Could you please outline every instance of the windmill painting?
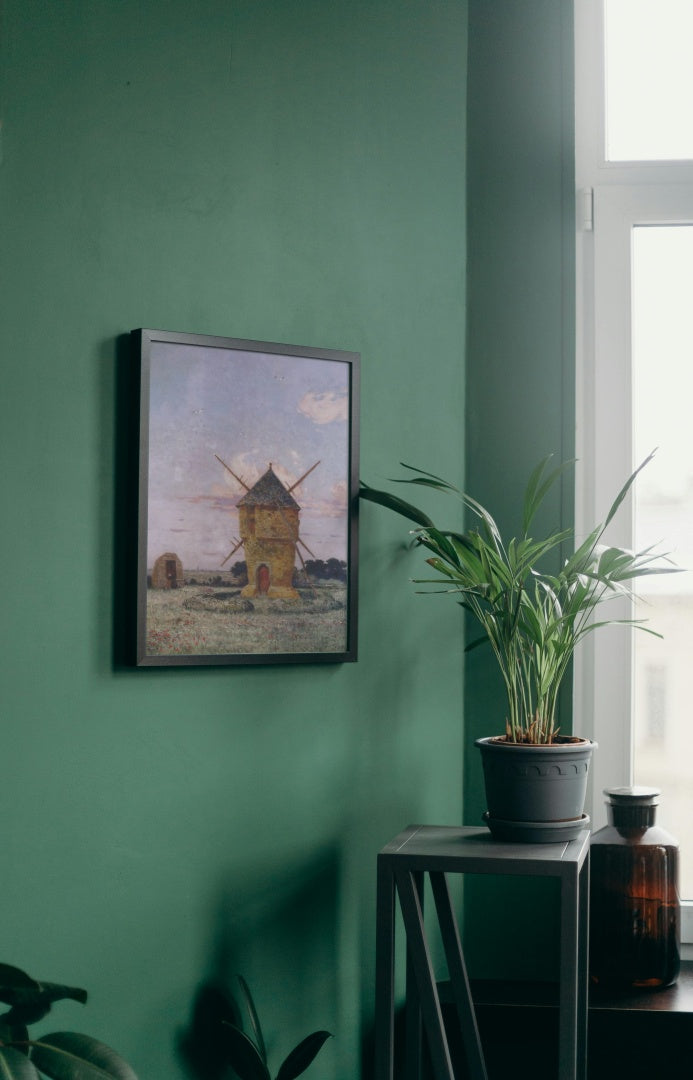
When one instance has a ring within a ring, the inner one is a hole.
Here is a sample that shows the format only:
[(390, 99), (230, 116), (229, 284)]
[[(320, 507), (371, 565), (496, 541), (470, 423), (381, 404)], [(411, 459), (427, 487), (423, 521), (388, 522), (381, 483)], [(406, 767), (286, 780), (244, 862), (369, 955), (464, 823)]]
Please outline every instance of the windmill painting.
[(137, 664), (141, 665), (338, 662), (356, 659), (356, 555), (358, 354), (140, 329), (131, 335), (141, 371)]

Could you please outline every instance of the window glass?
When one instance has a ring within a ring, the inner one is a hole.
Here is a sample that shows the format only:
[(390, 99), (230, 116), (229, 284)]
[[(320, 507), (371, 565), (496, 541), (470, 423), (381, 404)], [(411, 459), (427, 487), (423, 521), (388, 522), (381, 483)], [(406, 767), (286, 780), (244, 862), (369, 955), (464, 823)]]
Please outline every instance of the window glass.
[[(633, 229), (632, 326), (633, 397), (633, 439), (635, 460), (640, 461), (656, 446), (657, 454), (638, 479), (635, 490), (635, 544), (638, 549), (651, 545), (670, 551), (677, 566), (693, 568), (693, 304), (693, 226), (642, 226)], [(647, 579), (636, 589), (642, 600), (634, 614), (663, 636), (662, 640), (642, 631), (634, 633), (634, 783), (658, 786), (662, 791), (662, 811), (675, 826), (682, 848), (682, 896), (693, 897), (693, 752), (693, 724), (690, 705), (693, 688), (693, 570)]]
[(691, 44), (693, 40), (693, 0), (605, 0), (606, 157), (608, 161), (693, 159), (693, 64), (691, 60)]

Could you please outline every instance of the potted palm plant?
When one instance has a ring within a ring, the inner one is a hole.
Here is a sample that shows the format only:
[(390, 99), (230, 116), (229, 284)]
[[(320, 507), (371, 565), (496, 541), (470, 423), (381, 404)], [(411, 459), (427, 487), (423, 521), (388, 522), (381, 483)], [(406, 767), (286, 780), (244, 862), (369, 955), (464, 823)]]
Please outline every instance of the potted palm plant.
[(496, 839), (547, 842), (575, 837), (588, 821), (583, 812), (589, 762), (596, 744), (588, 739), (561, 733), (557, 713), (559, 692), (578, 644), (597, 628), (612, 623), (624, 623), (654, 633), (638, 619), (596, 618), (597, 608), (616, 596), (633, 596), (633, 582), (647, 575), (678, 572), (651, 549), (635, 552), (604, 543), (604, 534), (640, 472), (652, 458), (650, 454), (626, 481), (602, 523), (598, 524), (557, 570), (550, 569), (550, 556), (571, 539), (571, 530), (555, 530), (538, 540), (530, 532), (539, 508), (555, 481), (572, 462), (550, 468), (550, 456), (538, 464), (531, 474), (524, 495), (521, 528), (517, 536), (505, 541), (493, 517), (479, 502), (443, 478), (404, 463), (408, 473), (400, 482), (455, 496), (476, 521), (463, 532), (437, 526), (426, 513), (392, 493), (361, 484), (360, 497), (385, 506), (415, 523), (414, 543), (428, 551), (427, 563), (437, 576), (414, 580), (420, 584), (450, 595), (477, 621), (483, 634), (466, 645), (466, 652), (486, 642), (492, 648), (506, 692), (507, 712), (503, 732), (475, 741), (481, 752), (488, 808), (484, 817)]

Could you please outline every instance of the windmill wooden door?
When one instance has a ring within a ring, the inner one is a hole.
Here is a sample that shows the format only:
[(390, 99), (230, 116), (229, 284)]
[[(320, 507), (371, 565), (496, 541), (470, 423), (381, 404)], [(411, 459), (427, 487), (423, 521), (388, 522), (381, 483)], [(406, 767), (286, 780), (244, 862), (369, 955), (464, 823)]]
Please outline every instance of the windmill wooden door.
[(266, 564), (262, 564), (258, 567), (257, 574), (257, 590), (259, 595), (267, 595), (270, 587), (270, 570)]

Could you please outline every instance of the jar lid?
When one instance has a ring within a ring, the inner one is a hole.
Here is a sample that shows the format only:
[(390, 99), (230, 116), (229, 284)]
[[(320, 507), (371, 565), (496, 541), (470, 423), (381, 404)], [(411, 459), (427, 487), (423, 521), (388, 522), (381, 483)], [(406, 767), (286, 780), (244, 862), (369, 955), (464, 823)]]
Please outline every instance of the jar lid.
[(652, 787), (636, 786), (625, 786), (616, 788), (604, 789), (604, 794), (608, 803), (612, 805), (624, 805), (655, 806), (659, 804), (660, 790)]

